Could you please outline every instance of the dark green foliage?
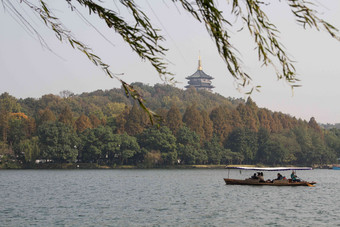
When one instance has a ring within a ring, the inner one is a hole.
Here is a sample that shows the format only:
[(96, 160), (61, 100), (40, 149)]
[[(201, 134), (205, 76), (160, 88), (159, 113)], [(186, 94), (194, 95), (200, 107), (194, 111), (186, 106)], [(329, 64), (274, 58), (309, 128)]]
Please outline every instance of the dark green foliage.
[(138, 142), (140, 146), (149, 150), (157, 150), (161, 152), (162, 153), (168, 153), (176, 151), (176, 139), (174, 135), (172, 133), (169, 128), (165, 127), (158, 128), (154, 127), (148, 129), (143, 131), (138, 137)]
[(238, 128), (231, 132), (231, 133), (228, 137), (228, 138), (224, 146), (234, 152), (239, 153), (243, 155), (245, 159), (245, 162), (250, 164), (254, 163), (258, 147), (257, 137), (257, 133), (246, 128)]
[(38, 131), (38, 135), (41, 146), (41, 158), (47, 160), (52, 160), (56, 162), (62, 162), (60, 163), (71, 162), (75, 162), (78, 155), (79, 139), (76, 133), (73, 128), (60, 122), (48, 122), (39, 126)]

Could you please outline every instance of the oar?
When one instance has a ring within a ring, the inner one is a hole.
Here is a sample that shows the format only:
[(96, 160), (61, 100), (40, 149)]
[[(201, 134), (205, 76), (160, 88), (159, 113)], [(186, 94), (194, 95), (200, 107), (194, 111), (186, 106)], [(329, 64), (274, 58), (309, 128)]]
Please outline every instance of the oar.
[(315, 187), (316, 186), (311, 184), (307, 182), (306, 181), (307, 186), (311, 187)]
[(305, 182), (307, 186), (311, 187), (315, 187), (315, 185), (311, 184), (308, 182), (304, 180), (299, 177), (296, 178), (301, 179), (299, 180)]

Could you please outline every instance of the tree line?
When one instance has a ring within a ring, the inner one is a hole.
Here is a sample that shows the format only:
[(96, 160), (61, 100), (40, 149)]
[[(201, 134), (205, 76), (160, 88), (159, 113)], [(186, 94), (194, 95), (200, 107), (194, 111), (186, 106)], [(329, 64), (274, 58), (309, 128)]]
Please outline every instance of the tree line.
[(20, 167), (35, 167), (38, 162), (69, 163), (96, 163), (100, 165), (133, 165), (143, 167), (153, 167), (173, 165), (210, 164), (252, 164), (275, 165), (320, 165), (334, 163), (340, 154), (340, 129), (322, 129), (313, 117), (308, 122), (285, 114), (258, 107), (250, 97), (246, 100), (229, 98), (225, 98), (219, 95), (193, 89), (183, 90), (167, 85), (150, 86), (139, 83), (132, 84), (148, 99), (148, 105), (163, 119), (156, 124), (151, 124), (149, 117), (139, 106), (125, 97), (122, 89), (115, 89), (75, 95), (68, 91), (61, 92), (59, 96), (53, 95), (46, 95), (38, 99), (17, 99), (6, 92), (0, 95), (0, 154), (2, 168)]

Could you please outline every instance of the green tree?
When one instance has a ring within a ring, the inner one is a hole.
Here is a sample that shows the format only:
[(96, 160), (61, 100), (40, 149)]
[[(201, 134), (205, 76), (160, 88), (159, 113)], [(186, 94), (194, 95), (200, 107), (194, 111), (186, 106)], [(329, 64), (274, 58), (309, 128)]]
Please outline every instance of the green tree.
[(41, 158), (48, 160), (52, 160), (58, 163), (75, 162), (78, 154), (79, 139), (73, 128), (60, 122), (47, 122), (39, 126), (38, 131), (38, 135), (41, 147), (40, 146), (41, 152)]
[(184, 126), (184, 127), (180, 128), (176, 135), (178, 146), (178, 155), (180, 160), (182, 164), (196, 164), (198, 161), (200, 154), (201, 151), (200, 146), (200, 139), (199, 135), (195, 132)]
[(109, 127), (100, 126), (100, 127), (85, 130), (81, 135), (80, 158), (83, 162), (96, 163), (113, 163), (115, 156), (116, 152), (118, 152), (121, 141), (118, 135), (113, 134), (112, 129)]
[(270, 136), (270, 133), (268, 129), (267, 128), (263, 128), (261, 127), (257, 133), (258, 145), (258, 150), (256, 154), (256, 159), (257, 163), (267, 163), (268, 154), (266, 152), (265, 148)]
[(258, 147), (257, 140), (257, 136), (256, 132), (250, 131), (249, 129), (245, 128), (237, 128), (229, 135), (227, 140), (225, 144), (225, 147), (229, 149), (233, 152), (239, 153), (243, 155), (244, 157), (244, 161), (248, 164), (252, 164), (256, 156), (257, 151)]
[(164, 126), (158, 129), (154, 127), (149, 128), (145, 130), (137, 137), (139, 145), (149, 151), (160, 151), (162, 155), (162, 159), (165, 164), (169, 164), (171, 165), (177, 162), (177, 152), (176, 139), (168, 127)]
[(40, 156), (40, 149), (39, 138), (37, 137), (33, 137), (30, 139), (21, 140), (19, 144), (19, 151), (24, 154), (24, 161), (29, 164), (32, 165), (35, 163), (36, 159), (38, 159)]
[(220, 164), (221, 161), (224, 148), (217, 137), (213, 137), (211, 141), (206, 141), (204, 145), (204, 149), (207, 153), (208, 159), (208, 163), (211, 164)]
[(334, 151), (336, 155), (336, 157), (340, 157), (340, 130), (335, 128), (325, 131), (325, 138), (324, 136), (325, 143), (327, 146), (328, 147)]
[(139, 160), (138, 158), (134, 159), (134, 155), (135, 156), (140, 152), (140, 148), (136, 137), (130, 136), (128, 134), (124, 133), (124, 134), (117, 135), (120, 137), (120, 141), (119, 148), (115, 154), (115, 157), (118, 158), (119, 162), (119, 164), (137, 164)]

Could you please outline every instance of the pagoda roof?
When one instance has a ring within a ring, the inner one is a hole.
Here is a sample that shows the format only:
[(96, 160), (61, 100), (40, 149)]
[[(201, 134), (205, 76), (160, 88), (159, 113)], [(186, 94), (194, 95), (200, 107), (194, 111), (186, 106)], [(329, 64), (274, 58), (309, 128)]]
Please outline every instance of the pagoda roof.
[(203, 70), (199, 69), (195, 72), (195, 73), (190, 76), (186, 77), (186, 79), (193, 79), (198, 78), (196, 79), (200, 78), (211, 79), (209, 80), (213, 79), (214, 79), (214, 78), (206, 74)]

